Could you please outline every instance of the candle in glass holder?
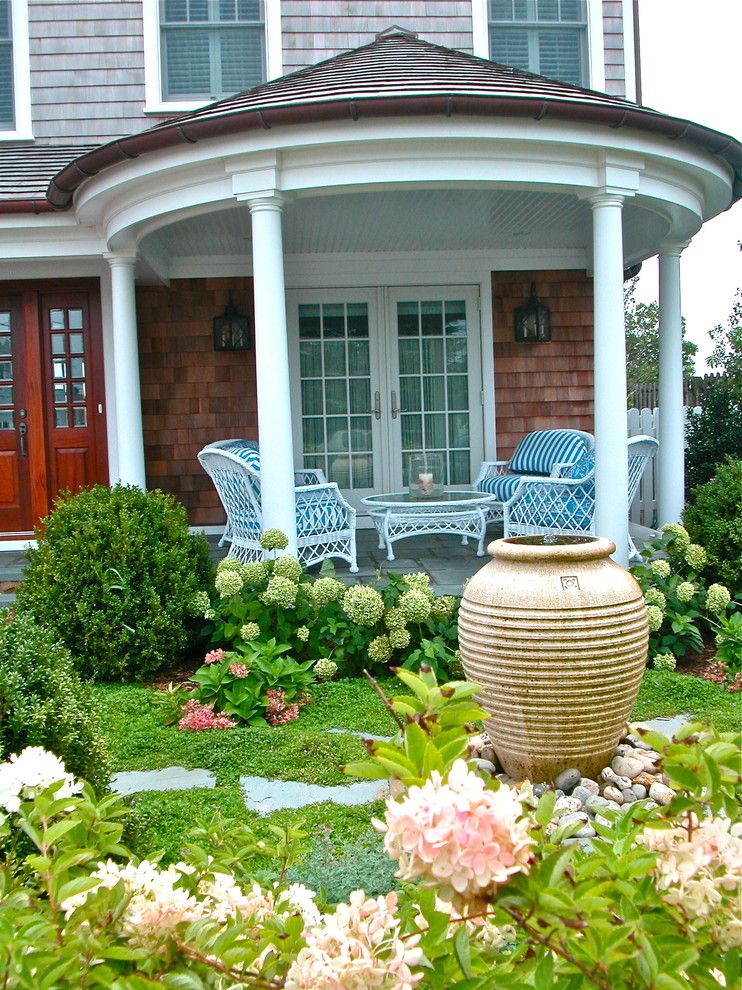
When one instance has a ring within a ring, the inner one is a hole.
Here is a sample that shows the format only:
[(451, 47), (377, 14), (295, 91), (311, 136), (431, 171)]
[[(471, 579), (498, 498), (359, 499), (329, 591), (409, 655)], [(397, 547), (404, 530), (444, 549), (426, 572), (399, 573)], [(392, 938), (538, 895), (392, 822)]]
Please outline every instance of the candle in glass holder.
[(433, 472), (422, 472), (419, 474), (418, 485), (421, 493), (425, 495), (431, 495), (433, 492)]

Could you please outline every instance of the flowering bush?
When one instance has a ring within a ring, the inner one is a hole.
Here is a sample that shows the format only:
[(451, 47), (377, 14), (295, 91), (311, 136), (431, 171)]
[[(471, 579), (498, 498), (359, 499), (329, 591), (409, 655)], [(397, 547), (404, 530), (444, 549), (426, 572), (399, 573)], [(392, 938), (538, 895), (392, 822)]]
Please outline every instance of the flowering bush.
[[(300, 662), (333, 661), (340, 675), (354, 676), (368, 667), (382, 672), (391, 662), (413, 669), (425, 661), (440, 675), (446, 677), (457, 641), (457, 600), (451, 596), (435, 596), (426, 574), (390, 575), (385, 585), (344, 584), (329, 573), (333, 568), (325, 566), (316, 579), (309, 576), (296, 557), (287, 554), (246, 564), (229, 557), (218, 564), (213, 601), (200, 595), (193, 599), (193, 608), (211, 622), (212, 645), (231, 652), (242, 651), (249, 642), (259, 644), (273, 638), (289, 647), (290, 655)], [(272, 549), (279, 549), (275, 532), (265, 543)]]
[[(20, 869), (10, 841), (5, 843), (0, 931), (7, 933), (0, 956), (0, 982), (8, 990), (95, 988), (126, 990), (188, 987), (221, 990), (485, 990), (490, 987), (595, 988), (599, 990), (691, 990), (737, 985), (742, 929), (735, 909), (742, 882), (742, 848), (737, 805), (739, 737), (690, 724), (673, 743), (649, 733), (646, 740), (662, 755), (662, 769), (678, 795), (664, 808), (640, 801), (625, 812), (605, 811), (592, 843), (555, 845), (548, 825), (554, 808), (554, 791), (521, 804), (521, 794), (465, 764), (468, 721), (483, 714), (471, 700), (473, 686), (454, 681), (442, 692), (430, 671), (400, 673), (413, 694), (389, 701), (401, 728), (393, 742), (372, 744), (370, 760), (347, 769), (381, 778), (391, 774), (402, 793), (387, 800), (382, 827), (389, 852), (398, 859), (400, 875), (422, 881), (374, 898), (357, 889), (333, 909), (305, 887), (280, 880), (263, 887), (245, 870), (245, 861), (259, 850), (288, 864), (302, 847), (303, 832), (275, 829), (273, 839), (259, 844), (244, 826), (227, 827), (222, 820), (196, 829), (181, 861), (165, 868), (152, 857), (136, 862), (121, 844), (123, 804), (115, 795), (100, 800), (44, 751), (22, 753), (0, 769), (0, 801), (5, 817), (0, 832), (6, 839), (22, 829), (35, 849)], [(213, 858), (194, 841), (217, 829), (221, 840)]]
[[(706, 576), (720, 581), (729, 587), (736, 597), (742, 596), (742, 481), (742, 459), (727, 457), (724, 463), (717, 465), (714, 479), (693, 489), (690, 495), (690, 504), (684, 515), (684, 522), (693, 538), (706, 547), (708, 558), (705, 568)], [(739, 441), (740, 430), (739, 421), (735, 427)]]
[[(679, 524), (670, 524), (664, 528), (661, 539), (646, 544), (643, 553), (646, 562), (631, 569), (644, 593), (650, 630), (649, 655), (654, 669), (674, 669), (676, 659), (684, 656), (688, 651), (699, 652), (704, 648), (704, 633), (707, 638), (725, 622), (727, 613), (732, 609), (732, 615), (739, 614), (728, 589), (721, 584), (713, 583), (707, 588), (702, 572), (706, 562), (706, 551), (702, 546), (692, 543), (688, 532)], [(651, 560), (658, 553), (664, 553), (667, 557)]]
[[(311, 660), (301, 663), (286, 655), (291, 647), (287, 644), (280, 644), (274, 639), (263, 642), (251, 639), (237, 643), (237, 652), (216, 649), (206, 654), (204, 665), (196, 671), (192, 679), (197, 685), (195, 696), (188, 704), (195, 706), (193, 719), (186, 710), (180, 724), (181, 729), (208, 728), (228, 728), (234, 725), (233, 717), (242, 723), (253, 724), (265, 718), (273, 725), (283, 725), (295, 719), (299, 713), (298, 702), (303, 701), (314, 679)], [(204, 720), (224, 720), (216, 724), (200, 724)], [(192, 724), (194, 717), (199, 724)]]

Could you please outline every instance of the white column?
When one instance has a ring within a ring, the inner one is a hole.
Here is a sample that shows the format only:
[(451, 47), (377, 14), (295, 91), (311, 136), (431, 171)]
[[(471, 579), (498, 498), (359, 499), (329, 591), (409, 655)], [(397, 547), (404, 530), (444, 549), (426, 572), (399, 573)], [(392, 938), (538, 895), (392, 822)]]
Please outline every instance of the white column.
[(685, 501), (684, 478), (684, 444), (683, 379), (680, 267), (680, 256), (686, 244), (668, 244), (662, 246), (659, 257), (659, 298), (660, 308), (659, 331), (659, 404), (658, 495), (657, 512), (659, 525), (681, 521)]
[(628, 567), (628, 475), (626, 407), (627, 387), (623, 295), (622, 196), (604, 193), (591, 197), (593, 225), (594, 319), (594, 386), (596, 465), (596, 497), (595, 518), (596, 534), (610, 538), (616, 545), (615, 562)]
[(296, 553), (297, 546), (291, 406), (282, 237), (282, 197), (276, 194), (248, 200), (251, 215), (255, 318), (255, 337), (262, 510), (264, 529), (279, 528), (289, 537), (289, 552)]
[(135, 255), (106, 255), (111, 269), (113, 348), (115, 377), (116, 425), (118, 448), (118, 480), (123, 484), (136, 485), (144, 490), (146, 482), (141, 402), (135, 292)]

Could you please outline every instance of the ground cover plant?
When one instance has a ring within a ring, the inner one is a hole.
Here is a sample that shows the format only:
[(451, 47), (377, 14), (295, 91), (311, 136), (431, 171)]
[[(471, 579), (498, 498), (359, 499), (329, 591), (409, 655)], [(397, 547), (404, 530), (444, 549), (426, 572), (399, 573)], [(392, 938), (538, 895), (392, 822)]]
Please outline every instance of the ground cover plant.
[[(294, 556), (284, 553), (261, 562), (242, 564), (232, 557), (222, 560), (217, 569), (214, 596), (199, 595), (193, 604), (206, 616), (212, 646), (239, 660), (270, 642), (285, 645), (289, 655), (299, 662), (320, 662), (316, 674), (321, 678), (358, 675), (366, 668), (382, 673), (387, 672), (390, 664), (414, 668), (424, 661), (443, 676), (460, 668), (456, 655), (458, 599), (434, 594), (427, 574), (387, 575), (384, 583), (346, 585), (335, 578), (331, 567), (326, 567), (313, 579)], [(267, 552), (284, 550), (287, 538), (279, 531), (267, 531), (260, 540)]]
[(29, 746), (41, 746), (62, 758), (71, 773), (85, 778), (102, 791), (108, 785), (108, 759), (106, 743), (101, 730), (98, 705), (90, 687), (82, 683), (75, 671), (70, 653), (51, 631), (37, 624), (29, 614), (0, 614), (0, 760)]
[(642, 552), (644, 563), (630, 569), (644, 593), (649, 619), (649, 660), (655, 669), (673, 670), (677, 661), (688, 653), (700, 653), (707, 642), (718, 636), (720, 652), (726, 639), (728, 647), (723, 650), (721, 661), (728, 655), (733, 661), (730, 671), (732, 675), (742, 666), (742, 653), (734, 660), (736, 628), (740, 616), (739, 603), (733, 601), (729, 589), (718, 582), (707, 584), (704, 574), (707, 563), (707, 553), (703, 546), (691, 543), (689, 533), (681, 525), (671, 524), (665, 527), (660, 538), (647, 543)]
[[(646, 740), (662, 754), (664, 773), (679, 794), (664, 808), (641, 801), (624, 814), (607, 812), (590, 847), (559, 844), (547, 827), (555, 805), (553, 791), (536, 801), (530, 788), (515, 789), (478, 775), (466, 762), (467, 726), (484, 714), (471, 702), (472, 686), (453, 682), (441, 691), (429, 670), (401, 673), (409, 691), (390, 704), (401, 731), (390, 744), (373, 744), (370, 755), (348, 770), (381, 779), (392, 773), (400, 790), (386, 801), (376, 826), (399, 873), (400, 890), (372, 898), (358, 889), (336, 908), (286, 878), (295, 854), (306, 855), (307, 828), (277, 828), (263, 845), (246, 827), (216, 820), (188, 836), (182, 860), (165, 868), (154, 860), (134, 861), (121, 842), (123, 809), (116, 798), (97, 799), (47, 754), (26, 751), (0, 768), (6, 834), (22, 828), (38, 850), (22, 864), (10, 857), (1, 875), (0, 927), (7, 950), (0, 958), (0, 978), (9, 990), (35, 990), (40, 986), (145, 990), (157, 987), (311, 990), (351, 987), (396, 990), (535, 986), (560, 990), (591, 986), (606, 990), (679, 990), (737, 985), (741, 929), (735, 917), (735, 897), (742, 881), (742, 841), (731, 824), (739, 815), (738, 735), (722, 735), (701, 725), (689, 725), (674, 743), (650, 734)], [(262, 851), (282, 864), (276, 883), (259, 885), (245, 857)], [(217, 853), (210, 857), (198, 843), (210, 834), (217, 838)]]
[(188, 648), (195, 621), (190, 611), (195, 593), (209, 584), (212, 571), (205, 538), (189, 535), (185, 510), (174, 498), (159, 491), (142, 492), (138, 487), (95, 487), (75, 495), (62, 494), (50, 515), (37, 528), (38, 547), (28, 551), (28, 564), (17, 597), (17, 611), (28, 613), (51, 630), (69, 649), (79, 673), (88, 678), (102, 680), (141, 679), (167, 664), (175, 664)]

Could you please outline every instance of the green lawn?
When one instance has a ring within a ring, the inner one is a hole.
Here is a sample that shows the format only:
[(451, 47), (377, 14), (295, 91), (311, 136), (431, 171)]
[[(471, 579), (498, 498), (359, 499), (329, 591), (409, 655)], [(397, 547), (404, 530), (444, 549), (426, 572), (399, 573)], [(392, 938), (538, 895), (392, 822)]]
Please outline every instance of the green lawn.
[[(380, 813), (381, 804), (348, 808), (328, 803), (262, 817), (244, 808), (238, 784), (239, 776), (247, 774), (311, 783), (338, 784), (348, 780), (339, 766), (364, 755), (364, 746), (356, 737), (325, 733), (326, 728), (342, 728), (382, 735), (394, 733), (394, 724), (371, 686), (362, 679), (347, 679), (313, 688), (313, 701), (293, 724), (275, 728), (264, 726), (213, 732), (180, 732), (176, 726), (163, 727), (159, 710), (153, 703), (154, 690), (143, 686), (99, 686), (95, 689), (103, 711), (104, 729), (111, 749), (113, 770), (151, 770), (173, 765), (212, 770), (216, 775), (216, 788), (187, 791), (146, 792), (130, 798), (132, 813), (127, 830), (127, 840), (139, 856), (163, 850), (166, 860), (178, 859), (186, 834), (198, 820), (208, 818), (217, 808), (225, 816), (248, 822), (259, 837), (267, 834), (268, 825), (302, 820), (312, 838), (313, 852), (294, 877), (327, 888), (336, 897), (342, 895), (352, 875), (363, 876), (367, 889), (388, 887), (389, 865), (380, 850), (380, 838), (370, 829), (370, 815)], [(642, 721), (656, 716), (688, 713), (698, 720), (711, 722), (723, 731), (740, 726), (740, 696), (699, 678), (663, 672), (647, 671), (632, 719)], [(387, 693), (403, 693), (400, 683), (392, 678), (382, 684)], [(255, 863), (271, 871), (271, 863)]]

